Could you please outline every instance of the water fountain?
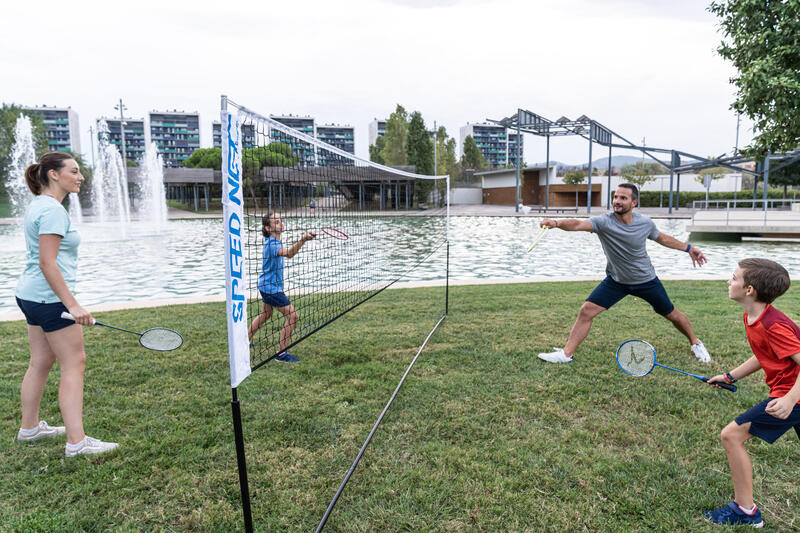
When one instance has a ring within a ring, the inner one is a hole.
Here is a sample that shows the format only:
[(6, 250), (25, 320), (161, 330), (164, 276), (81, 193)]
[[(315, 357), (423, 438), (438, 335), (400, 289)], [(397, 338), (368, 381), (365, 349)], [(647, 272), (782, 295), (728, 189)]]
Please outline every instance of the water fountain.
[(109, 129), (105, 120), (101, 120), (98, 124), (98, 156), (95, 164), (92, 187), (92, 196), (93, 214), (100, 223), (105, 223), (116, 219), (122, 227), (126, 228), (130, 222), (130, 212), (128, 187), (123, 160), (116, 146), (109, 141)]
[(13, 216), (22, 216), (26, 207), (33, 197), (26, 183), (24, 175), (26, 168), (36, 161), (34, 148), (31, 119), (21, 113), (15, 124), (14, 144), (12, 149), (10, 166), (8, 170), (6, 187), (11, 203)]
[(151, 142), (146, 148), (144, 159), (140, 162), (139, 175), (141, 194), (141, 200), (138, 211), (139, 220), (155, 226), (160, 231), (167, 222), (167, 211), (165, 190), (164, 186), (163, 161), (155, 143)]

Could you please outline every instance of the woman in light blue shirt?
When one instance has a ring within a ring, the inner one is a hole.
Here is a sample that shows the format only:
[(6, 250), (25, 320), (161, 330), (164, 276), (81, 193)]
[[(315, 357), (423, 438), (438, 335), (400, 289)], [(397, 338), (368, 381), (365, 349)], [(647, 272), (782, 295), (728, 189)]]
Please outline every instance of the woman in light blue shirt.
[[(116, 443), (103, 442), (85, 435), (82, 420), (85, 356), (81, 326), (93, 324), (94, 320), (91, 314), (79, 304), (73, 294), (77, 271), (77, 251), (80, 239), (61, 203), (70, 192), (78, 193), (84, 178), (74, 157), (62, 152), (49, 152), (27, 168), (25, 174), (26, 182), (34, 197), (25, 212), (24, 227), (27, 252), (25, 269), (19, 279), (15, 293), (17, 302), (26, 317), (31, 354), (29, 365), (21, 386), (22, 421), (17, 440), (23, 442), (66, 434), (65, 456), (71, 456), (102, 453), (118, 447)], [(65, 426), (51, 426), (39, 418), (39, 408), (49, 372), (57, 359), (60, 367), (59, 405)], [(61, 318), (61, 313), (67, 311), (73, 315), (74, 321)]]

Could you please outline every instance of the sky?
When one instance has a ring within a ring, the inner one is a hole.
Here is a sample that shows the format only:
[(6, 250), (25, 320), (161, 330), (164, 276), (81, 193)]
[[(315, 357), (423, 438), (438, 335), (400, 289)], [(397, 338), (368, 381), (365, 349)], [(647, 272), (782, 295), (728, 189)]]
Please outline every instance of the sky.
[[(153, 110), (198, 111), (201, 119), (201, 146), (211, 146), (211, 122), (218, 119), (221, 94), (264, 115), (289, 113), (314, 116), (318, 122), (354, 125), (356, 154), (368, 158), (367, 124), (375, 118), (385, 119), (399, 104), (422, 115), (431, 130), (434, 121), (458, 141), (461, 125), (512, 116), (521, 107), (552, 120), (586, 115), (633, 142), (707, 156), (732, 152), (736, 139), (736, 114), (729, 108), (736, 90), (729, 80), (736, 71), (715, 51), (721, 40), (717, 20), (702, 0), (312, 0), (241, 2), (169, 1), (107, 2), (13, 2), (4, 6), (0, 27), (0, 103), (70, 107), (79, 114), (82, 152), (91, 153), (89, 128), (99, 116), (117, 116), (114, 107), (122, 97), (129, 117), (143, 117)], [(588, 161), (588, 142), (573, 137), (551, 140), (551, 159), (574, 164)], [(545, 161), (545, 140), (526, 134), (524, 160), (529, 163)], [(751, 124), (742, 119), (739, 147), (752, 139)], [(593, 160), (607, 155), (607, 150), (595, 146)], [(616, 150), (614, 154), (637, 155)]]

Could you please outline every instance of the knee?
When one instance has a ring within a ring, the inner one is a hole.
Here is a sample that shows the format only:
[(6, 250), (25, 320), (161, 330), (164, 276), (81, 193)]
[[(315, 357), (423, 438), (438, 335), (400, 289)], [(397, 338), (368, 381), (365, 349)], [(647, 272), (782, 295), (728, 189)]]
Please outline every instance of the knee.
[(724, 448), (728, 449), (733, 446), (739, 445), (742, 441), (740, 434), (740, 426), (734, 424), (730, 424), (723, 429), (720, 434), (720, 438)]
[(679, 323), (683, 322), (687, 318), (685, 314), (675, 308), (668, 314), (664, 317), (674, 323)]
[(596, 316), (602, 312), (602, 308), (601, 308), (595, 304), (592, 304), (586, 301), (581, 307), (579, 312), (578, 319), (584, 321), (590, 321)]
[(81, 350), (81, 351), (74, 354), (61, 364), (62, 372), (78, 372), (82, 373), (85, 371), (86, 361), (86, 356), (85, 351)]

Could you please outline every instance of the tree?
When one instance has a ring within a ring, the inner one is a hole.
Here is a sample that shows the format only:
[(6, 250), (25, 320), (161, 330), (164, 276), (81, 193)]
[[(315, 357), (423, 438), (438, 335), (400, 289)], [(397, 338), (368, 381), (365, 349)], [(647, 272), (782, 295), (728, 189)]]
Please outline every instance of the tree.
[(437, 158), (435, 175), (449, 175), (454, 179), (457, 172), (456, 143), (455, 139), (450, 138), (444, 126), (440, 126), (436, 133), (436, 152)]
[(384, 137), (385, 147), (381, 150), (380, 155), (386, 165), (395, 166), (406, 164), (406, 145), (408, 126), (408, 116), (406, 111), (402, 106), (398, 104), (395, 110), (386, 121), (386, 131)]
[(768, 0), (728, 0), (712, 2), (707, 9), (719, 17), (723, 40), (717, 50), (722, 57), (731, 61), (738, 73), (729, 80), (739, 89), (731, 108), (753, 120), (755, 135), (752, 142), (744, 151), (749, 155), (761, 158), (770, 152), (790, 151), (800, 146), (800, 73), (797, 38), (800, 33), (800, 2)]
[(31, 119), (34, 144), (34, 150), (37, 157), (45, 153), (48, 149), (46, 134), (47, 130), (40, 115), (32, 111), (24, 110), (19, 106), (12, 104), (3, 104), (0, 110), (0, 193), (5, 194), (5, 184), (7, 180), (7, 172), (11, 162), (12, 149), (15, 141), (15, 133), (16, 123), (21, 113)]
[(467, 135), (464, 141), (463, 152), (461, 161), (464, 168), (467, 169), (483, 170), (488, 168), (488, 164), (472, 135)]
[(258, 180), (258, 174), (261, 169), (267, 167), (289, 167), (297, 165), (299, 161), (299, 157), (294, 154), (290, 145), (280, 142), (273, 142), (266, 146), (257, 147), (244, 149), (242, 153), (242, 163), (243, 185), (249, 189), (255, 206), (258, 208), (258, 203), (254, 185)]
[(562, 178), (563, 183), (570, 185), (575, 185), (576, 209), (578, 206), (578, 185), (586, 180), (587, 174), (582, 170), (576, 170), (578, 169), (566, 172)]
[(769, 185), (783, 186), (783, 197), (786, 198), (788, 186), (796, 186), (800, 185), (800, 162), (795, 162), (776, 171), (771, 172), (769, 176)]
[(654, 180), (654, 176), (665, 172), (666, 168), (659, 164), (654, 162), (646, 162), (637, 161), (635, 164), (623, 166), (619, 173), (624, 180), (635, 185), (640, 189), (646, 184)]
[(414, 111), (410, 116), (407, 133), (406, 148), (406, 158), (407, 164), (414, 165), (418, 174), (428, 175), (432, 175), (434, 168), (433, 145), (431, 141), (430, 134), (426, 127), (422, 116), (418, 111)]
[(188, 158), (183, 161), (183, 165), (188, 168), (209, 168), (217, 170), (221, 170), (221, 160), (222, 162), (221, 148), (202, 148), (194, 151)]
[(369, 152), (370, 160), (376, 163), (381, 164), (385, 164), (383, 157), (382, 158), (381, 153), (385, 146), (385, 136), (377, 136), (375, 144), (369, 146)]
[[(706, 203), (708, 202), (711, 183), (715, 180), (723, 178), (728, 173), (727, 169), (720, 167), (714, 167), (701, 170), (695, 178), (695, 181), (702, 184), (706, 187)], [(706, 185), (706, 178), (708, 178), (708, 182)]]

